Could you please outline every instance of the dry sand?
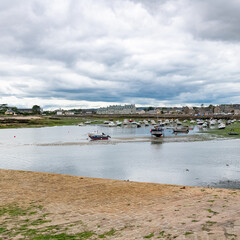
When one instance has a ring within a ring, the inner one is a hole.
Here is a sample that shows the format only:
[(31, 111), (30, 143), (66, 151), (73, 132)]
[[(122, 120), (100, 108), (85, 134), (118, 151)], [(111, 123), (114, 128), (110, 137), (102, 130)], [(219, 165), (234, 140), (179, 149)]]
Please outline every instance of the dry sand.
[[(71, 226), (69, 234), (73, 234), (83, 231), (91, 231), (95, 233), (93, 236), (86, 239), (98, 239), (103, 237), (107, 239), (213, 239), (221, 240), (222, 239), (240, 239), (240, 191), (236, 190), (218, 189), (168, 185), (115, 180), (99, 179), (65, 175), (9, 170), (0, 170), (0, 206), (6, 206), (15, 203), (21, 206), (31, 206), (32, 204), (44, 206), (38, 214), (46, 213), (48, 222), (44, 223), (44, 226)], [(7, 239), (19, 239), (20, 235), (10, 238), (0, 232), (0, 238)], [(1, 222), (9, 218), (0, 215)], [(104, 236), (99, 234), (110, 232)], [(74, 223), (82, 223), (78, 226)], [(43, 227), (42, 225), (33, 228)], [(11, 221), (18, 221), (13, 219)]]

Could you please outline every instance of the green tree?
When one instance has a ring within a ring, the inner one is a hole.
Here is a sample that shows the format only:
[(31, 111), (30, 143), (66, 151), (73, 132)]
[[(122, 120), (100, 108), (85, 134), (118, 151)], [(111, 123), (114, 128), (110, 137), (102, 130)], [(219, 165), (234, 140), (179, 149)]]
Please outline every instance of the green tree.
[(41, 112), (41, 110), (40, 106), (36, 105), (35, 104), (32, 108), (33, 114), (40, 114)]

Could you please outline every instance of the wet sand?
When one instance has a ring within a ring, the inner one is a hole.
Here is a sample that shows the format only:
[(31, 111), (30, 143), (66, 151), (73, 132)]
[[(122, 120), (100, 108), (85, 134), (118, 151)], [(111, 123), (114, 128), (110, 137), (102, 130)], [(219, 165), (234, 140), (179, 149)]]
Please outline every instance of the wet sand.
[[(240, 191), (236, 190), (218, 189), (193, 187), (124, 181), (90, 178), (56, 174), (8, 170), (0, 170), (0, 202), (1, 208), (15, 203), (19, 206), (26, 207), (36, 205), (43, 206), (29, 217), (30, 221), (32, 216), (44, 216), (45, 220), (42, 225), (32, 224), (31, 228), (43, 232), (42, 228), (60, 226), (54, 234), (63, 231), (68, 234), (75, 234), (84, 231), (90, 231), (95, 234), (86, 239), (98, 239), (102, 238), (109, 239), (172, 239), (240, 239)], [(0, 222), (16, 226), (24, 217), (18, 218), (0, 214)], [(9, 239), (21, 239), (21, 232), (12, 238), (7, 237), (6, 232), (0, 232), (0, 238)]]
[[(219, 140), (223, 140), (223, 138), (218, 138), (212, 137), (209, 135), (187, 135), (185, 136), (169, 136), (157, 138), (155, 137), (114, 137), (109, 140), (96, 141), (90, 140), (87, 138), (83, 140), (76, 142), (65, 142), (49, 143), (35, 144), (31, 144), (29, 145), (44, 146), (60, 146), (79, 145), (91, 145), (96, 144), (100, 145), (105, 144), (111, 145), (125, 143), (147, 142), (149, 142), (155, 144), (167, 143), (180, 142), (191, 142), (202, 141)], [(30, 144), (25, 144), (28, 145)]]

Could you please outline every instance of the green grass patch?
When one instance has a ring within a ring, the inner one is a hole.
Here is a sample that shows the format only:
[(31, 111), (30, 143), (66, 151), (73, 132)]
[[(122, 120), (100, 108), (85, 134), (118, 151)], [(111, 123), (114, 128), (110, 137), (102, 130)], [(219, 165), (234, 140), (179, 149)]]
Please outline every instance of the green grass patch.
[(154, 237), (154, 233), (151, 233), (151, 234), (144, 236), (144, 238), (149, 239), (153, 237)]
[(113, 236), (116, 232), (116, 230), (112, 228), (111, 230), (102, 234), (98, 235), (99, 238), (104, 238), (108, 236)]
[(40, 225), (46, 223), (51, 222), (51, 220), (47, 220), (43, 219), (40, 218), (40, 219), (35, 220), (31, 222), (31, 225), (34, 226)]
[(207, 209), (207, 210), (209, 213), (213, 213), (213, 215), (217, 215), (219, 213), (217, 212), (216, 212), (211, 209)]
[(30, 239), (35, 240), (82, 240), (87, 239), (93, 236), (95, 233), (87, 231), (85, 232), (83, 232), (75, 234), (68, 234), (64, 233), (52, 235), (53, 234), (41, 234), (37, 235)]
[(14, 204), (12, 205), (0, 207), (0, 216), (6, 215), (7, 214), (11, 216), (12, 217), (24, 216), (27, 215), (29, 209), (22, 208)]

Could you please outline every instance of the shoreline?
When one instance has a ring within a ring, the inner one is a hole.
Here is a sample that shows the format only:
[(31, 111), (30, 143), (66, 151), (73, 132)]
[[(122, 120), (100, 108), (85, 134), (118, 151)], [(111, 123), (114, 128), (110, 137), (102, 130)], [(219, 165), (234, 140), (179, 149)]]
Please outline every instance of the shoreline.
[[(18, 232), (14, 239), (18, 239), (23, 236), (30, 240), (29, 229), (37, 236), (48, 234), (56, 235), (61, 234), (68, 236), (77, 236), (77, 234), (89, 234), (86, 239), (99, 239), (103, 238), (110, 239), (186, 239), (240, 239), (240, 191), (229, 189), (195, 187), (150, 183), (115, 180), (83, 177), (59, 174), (0, 169), (0, 199), (1, 209), (9, 209), (9, 206), (16, 206), (20, 209), (28, 209), (31, 205), (32, 211), (27, 212), (24, 216), (14, 217), (9, 213), (0, 214), (0, 221), (6, 225), (6, 232), (0, 232), (0, 237), (9, 237), (14, 232), (9, 230), (15, 223), (22, 227), (21, 222), (27, 217), (31, 224)], [(41, 224), (34, 224), (38, 219), (42, 219)]]

